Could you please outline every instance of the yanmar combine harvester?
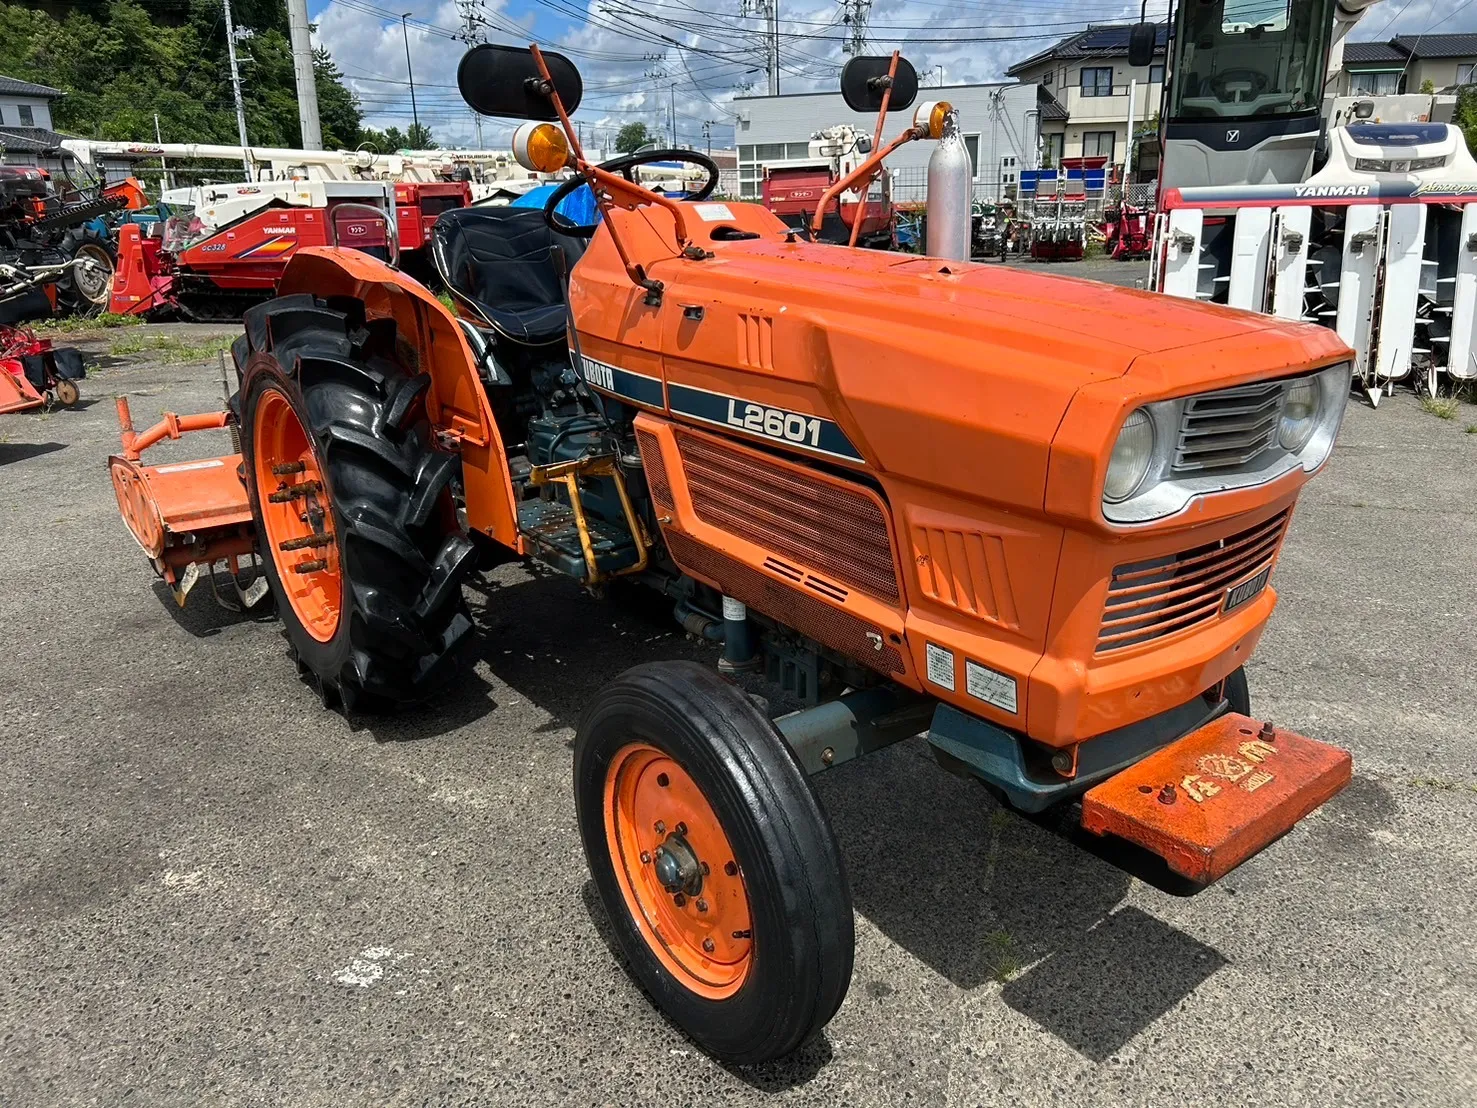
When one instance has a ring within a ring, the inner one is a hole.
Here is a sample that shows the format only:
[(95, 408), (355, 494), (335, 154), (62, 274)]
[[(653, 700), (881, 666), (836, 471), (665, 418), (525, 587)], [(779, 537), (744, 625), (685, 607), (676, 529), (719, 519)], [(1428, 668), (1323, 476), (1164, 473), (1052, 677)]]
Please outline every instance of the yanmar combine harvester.
[[(1270, 581), (1300, 490), (1328, 459), (1348, 396), (1350, 351), (1330, 330), (1198, 303), (935, 256), (914, 258), (804, 240), (760, 204), (708, 201), (718, 170), (700, 153), (659, 150), (590, 165), (568, 119), (583, 89), (574, 65), (555, 53), (480, 45), (461, 61), (459, 87), (479, 113), (526, 119), (514, 143), (525, 165), (578, 173), (539, 210), (468, 208), (441, 217), (434, 250), (459, 315), (403, 274), (360, 251), (299, 249), (274, 300), (250, 309), (234, 352), (240, 389), (222, 412), (165, 418), (136, 433), (122, 399), (123, 450), (109, 462), (121, 509), (145, 552), (182, 598), (193, 576), (258, 559), (302, 673), (328, 703), (367, 712), (433, 696), (472, 627), (460, 584), (483, 553), (540, 560), (598, 591), (620, 578), (665, 592), (688, 630), (723, 643), (719, 673), (689, 662), (644, 664), (614, 679), (587, 704), (574, 742), (574, 804), (588, 864), (634, 976), (671, 1018), (714, 1056), (740, 1064), (783, 1056), (819, 1030), (841, 1005), (852, 972), (853, 914), (841, 853), (807, 776), (924, 731), (939, 760), (1026, 813), (1077, 803), (1086, 829), (1136, 842), (1190, 882), (1211, 882), (1265, 847), (1349, 782), (1349, 754), (1251, 716), (1244, 669), (1276, 601)], [(842, 78), (848, 101), (881, 112), (909, 107), (912, 68), (896, 57), (851, 59)], [(923, 103), (911, 123), (831, 188), (862, 189), (888, 153), (907, 141), (961, 142), (951, 107)], [(149, 446), (200, 427), (234, 427), (240, 454), (151, 467)], [(688, 203), (651, 193), (633, 180), (636, 166), (680, 157), (709, 177)], [(760, 670), (810, 707), (773, 720), (720, 672)], [(583, 227), (555, 215), (562, 193), (589, 182), (603, 218)], [(934, 206), (968, 221), (967, 192)], [(943, 237), (968, 246), (968, 222)]]
[[(287, 180), (205, 185), (166, 192), (161, 206), (164, 217), (157, 235), (145, 235), (137, 224), (125, 224), (119, 231), (117, 268), (113, 277), (110, 310), (116, 314), (177, 315), (196, 320), (239, 320), (247, 307), (272, 297), (289, 261), (298, 250), (314, 246), (338, 246), (367, 251), (395, 263), (398, 250), (394, 184), (381, 181)], [(410, 221), (418, 236), (422, 230), (419, 220)]]

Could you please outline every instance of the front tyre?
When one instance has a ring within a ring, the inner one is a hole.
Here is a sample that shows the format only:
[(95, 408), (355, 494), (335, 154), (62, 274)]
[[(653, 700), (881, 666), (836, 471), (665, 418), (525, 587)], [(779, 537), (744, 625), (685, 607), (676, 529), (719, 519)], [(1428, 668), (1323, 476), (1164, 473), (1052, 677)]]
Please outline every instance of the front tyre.
[(265, 572), (301, 672), (319, 689), (326, 704), (353, 710), (380, 710), (428, 696), (450, 672), (458, 646), (472, 630), (460, 583), (473, 564), (475, 550), (458, 526), (449, 486), (457, 470), (457, 456), (435, 449), (423, 402), (429, 378), (406, 369), (398, 354), (394, 321), (364, 322), (362, 310), (301, 295), (279, 298), (247, 311), (246, 334), (232, 350), (242, 374), (241, 426), (246, 482)]
[(670, 1018), (710, 1054), (731, 1065), (763, 1062), (791, 1053), (820, 1031), (838, 1009), (850, 983), (855, 931), (849, 889), (834, 835), (802, 769), (776, 728), (743, 692), (700, 665), (685, 663), (652, 663), (629, 670), (601, 690), (582, 717), (575, 744), (574, 783), (580, 834), (595, 884), (635, 979)]

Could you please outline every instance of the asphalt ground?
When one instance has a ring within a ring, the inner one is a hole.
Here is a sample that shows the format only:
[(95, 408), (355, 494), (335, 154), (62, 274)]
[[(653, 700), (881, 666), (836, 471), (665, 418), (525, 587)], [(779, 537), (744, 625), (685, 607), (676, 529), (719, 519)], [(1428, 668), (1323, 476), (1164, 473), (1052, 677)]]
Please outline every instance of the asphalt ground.
[[(0, 1105), (839, 1105), (1471, 1105), (1477, 1102), (1477, 682), (1477, 432), (1477, 407), (1438, 420), (1403, 393), (1374, 409), (1353, 402), (1331, 466), (1304, 493), (1275, 581), (1283, 599), (1249, 671), (1256, 713), (1353, 751), (1357, 777), (1344, 793), (1220, 883), (1189, 899), (1158, 891), (1048, 829), (1000, 809), (979, 786), (941, 772), (919, 738), (815, 779), (849, 866), (856, 907), (857, 963), (848, 999), (822, 1038), (788, 1061), (729, 1071), (701, 1054), (653, 1010), (614, 957), (574, 830), (570, 743), (581, 706), (603, 682), (640, 660), (712, 656), (647, 609), (596, 603), (567, 580), (507, 565), (467, 591), (480, 628), (473, 669), (436, 707), (388, 720), (351, 720), (325, 710), (295, 674), (276, 623), (220, 609), (204, 581), (178, 611), (119, 521), (104, 462), (117, 443), (111, 395), (128, 393), (140, 427), (164, 409), (207, 410), (219, 403), (218, 368), (198, 346), (216, 331), (176, 327), (175, 346), (113, 359), (86, 382), (81, 410), (0, 416), (0, 625), (8, 642), (0, 701)], [(230, 449), (221, 432), (160, 450), (179, 459)], [(88, 347), (105, 355), (119, 339), (111, 332)]]

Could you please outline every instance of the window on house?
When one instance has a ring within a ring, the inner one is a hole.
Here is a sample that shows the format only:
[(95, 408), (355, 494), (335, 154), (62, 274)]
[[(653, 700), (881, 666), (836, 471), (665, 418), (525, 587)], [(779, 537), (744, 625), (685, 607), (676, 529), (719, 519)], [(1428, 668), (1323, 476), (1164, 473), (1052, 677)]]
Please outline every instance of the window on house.
[(1048, 70), (1042, 75), (1041, 82), (1044, 87), (1050, 88), (1053, 84), (1053, 73)]
[(4, 124), (4, 117), (3, 110), (0, 110), (0, 124)]
[(1150, 84), (1163, 84), (1165, 73), (1165, 66), (1162, 64), (1154, 64), (1149, 67), (1149, 75), (1148, 80)]
[(1352, 95), (1393, 95), (1399, 92), (1401, 74), (1397, 72), (1356, 72), (1351, 75), (1351, 86), (1350, 90)]
[(740, 145), (738, 148), (738, 160), (741, 162), (753, 162), (755, 159), (755, 149), (753, 145)]
[(1082, 95), (1088, 97), (1111, 96), (1113, 91), (1113, 71), (1111, 67), (1083, 67), (1081, 71), (1081, 79), (1080, 86)]
[(780, 160), (785, 159), (785, 143), (767, 143), (755, 145), (755, 156), (759, 161)]
[(1093, 157), (1104, 156), (1112, 163), (1114, 153), (1115, 131), (1088, 131), (1083, 134), (1083, 157)]
[(1459, 85), (1468, 85), (1477, 83), (1477, 64), (1470, 63), (1462, 64), (1459, 63), (1457, 67), (1457, 78), (1456, 83)]
[(979, 146), (980, 136), (976, 134), (968, 134), (964, 138), (971, 162), (971, 179), (978, 179), (979, 155)]
[(1064, 153), (1065, 133), (1048, 133), (1043, 136), (1044, 142), (1042, 167), (1047, 168), (1053, 167), (1058, 164)]
[(18, 106), (20, 124), (26, 126), (34, 126), (34, 118), (32, 106), (23, 104)]

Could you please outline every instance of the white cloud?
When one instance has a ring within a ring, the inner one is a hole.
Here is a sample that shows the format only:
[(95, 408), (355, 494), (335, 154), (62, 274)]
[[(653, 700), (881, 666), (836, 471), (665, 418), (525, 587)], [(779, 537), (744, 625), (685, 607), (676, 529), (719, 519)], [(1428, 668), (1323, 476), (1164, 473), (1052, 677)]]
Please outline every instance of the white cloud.
[[(534, 37), (569, 54), (583, 73), (587, 95), (575, 117), (589, 139), (610, 141), (621, 124), (640, 119), (665, 134), (669, 106), (675, 101), (679, 145), (702, 145), (704, 121), (709, 121), (714, 147), (732, 143), (732, 99), (738, 94), (766, 91), (760, 19), (739, 17), (739, 0), (483, 0), (486, 41), (522, 44)], [(410, 11), (409, 43), (415, 76), (418, 114), (443, 144), (469, 145), (473, 140), (472, 117), (455, 88), (456, 67), (466, 45), (434, 27), (454, 31), (461, 23), (452, 0), (408, 0), (386, 6), (384, 0), (312, 0), (318, 41), (329, 48), (362, 102), (368, 126), (407, 128), (411, 120), (410, 92), (406, 80), (406, 45), (399, 20), (366, 13), (365, 8)], [(880, 53), (900, 47), (927, 84), (937, 81), (939, 65), (948, 84), (1001, 80), (1008, 67), (1089, 23), (1136, 20), (1140, 5), (1125, 0), (875, 0), (870, 15), (867, 50)], [(782, 91), (835, 89), (843, 54), (842, 6), (834, 0), (783, 0)], [(1477, 30), (1477, 3), (1439, 0), (1384, 0), (1366, 15), (1353, 37), (1385, 39), (1395, 34), (1444, 33)], [(504, 148), (512, 128), (505, 120), (484, 120), (484, 145)], [(1149, 15), (1164, 17), (1167, 0), (1150, 0)]]

